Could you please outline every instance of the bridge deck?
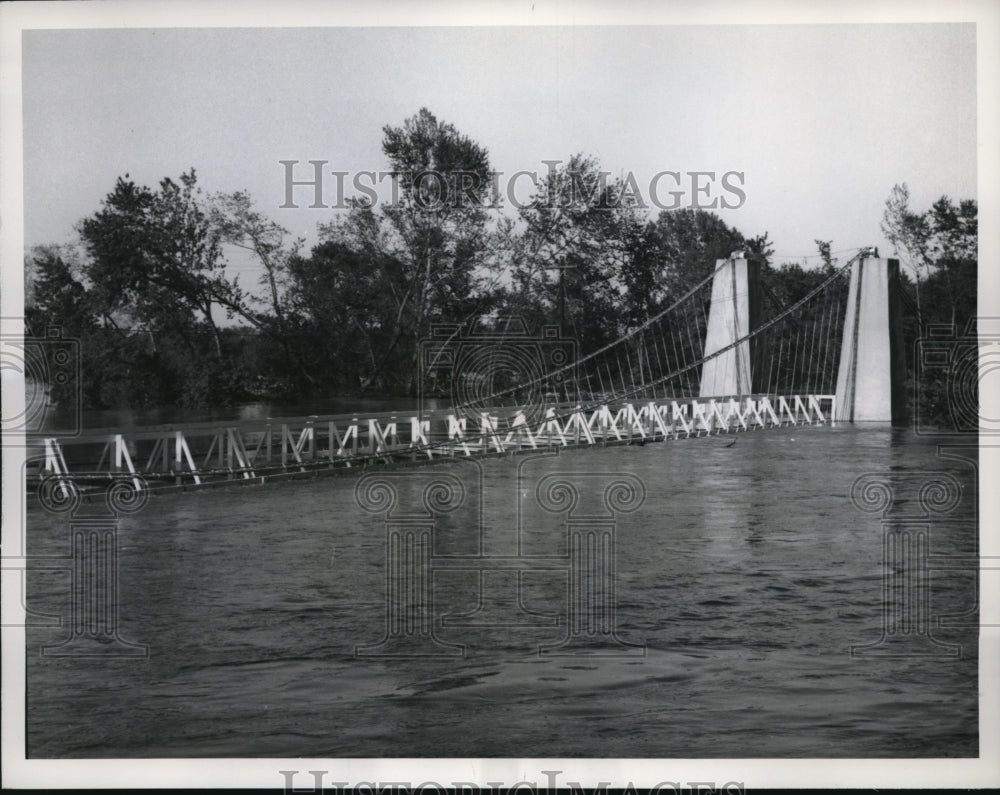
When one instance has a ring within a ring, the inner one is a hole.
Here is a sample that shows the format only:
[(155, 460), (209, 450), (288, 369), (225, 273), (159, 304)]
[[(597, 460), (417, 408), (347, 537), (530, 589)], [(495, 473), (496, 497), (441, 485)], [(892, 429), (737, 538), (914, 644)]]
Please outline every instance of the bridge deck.
[(833, 423), (836, 399), (831, 395), (755, 395), (739, 397), (665, 399), (584, 406), (576, 404), (551, 404), (531, 410), (512, 406), (459, 414), (447, 409), (419, 413), (391, 412), (158, 425), (132, 429), (93, 429), (68, 438), (35, 437), (29, 464), (41, 480), (54, 478), (84, 491), (112, 480), (126, 480), (137, 490), (196, 487), (229, 483), (259, 483), (274, 477), (309, 474), (325, 470), (355, 470), (373, 465), (417, 463), (456, 457), (512, 454), (531, 450), (577, 446), (639, 443), (798, 424)]

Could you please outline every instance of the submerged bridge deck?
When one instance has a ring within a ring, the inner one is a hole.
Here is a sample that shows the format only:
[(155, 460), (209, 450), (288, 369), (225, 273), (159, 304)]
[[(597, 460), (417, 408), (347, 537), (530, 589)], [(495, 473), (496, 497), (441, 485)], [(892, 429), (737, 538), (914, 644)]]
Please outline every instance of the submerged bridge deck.
[[(112, 482), (139, 492), (234, 483), (260, 483), (268, 479), (478, 456), (514, 454), (533, 450), (658, 441), (802, 424), (893, 421), (899, 413), (905, 377), (899, 356), (898, 261), (878, 259), (875, 250), (864, 248), (839, 269), (822, 273), (814, 287), (787, 306), (767, 285), (760, 262), (745, 259), (740, 251), (717, 263), (714, 272), (662, 310), (611, 343), (580, 356), (554, 326), (535, 338), (515, 324), (502, 331), (474, 334), (450, 325), (437, 329), (421, 352), (420, 374), (440, 389), (450, 383), (453, 408), (444, 410), (284, 418), (86, 431), (71, 437), (33, 436), (29, 465), (38, 485), (87, 492)], [(577, 395), (579, 403), (546, 402), (552, 394)], [(493, 392), (506, 380), (493, 377), (514, 372), (513, 385)], [(763, 314), (766, 295), (772, 307)]]
[(666, 399), (587, 406), (563, 403), (547, 404), (544, 408), (502, 407), (474, 412), (447, 410), (280, 418), (233, 422), (210, 422), (125, 429), (87, 430), (72, 438), (39, 437), (31, 464), (42, 478), (71, 484), (83, 491), (120, 478), (131, 482), (136, 490), (179, 489), (237, 483), (262, 483), (269, 479), (335, 470), (357, 470), (379, 465), (427, 462), (450, 458), (510, 454), (541, 449), (650, 442), (802, 424), (833, 423), (836, 412), (835, 396), (810, 394)]

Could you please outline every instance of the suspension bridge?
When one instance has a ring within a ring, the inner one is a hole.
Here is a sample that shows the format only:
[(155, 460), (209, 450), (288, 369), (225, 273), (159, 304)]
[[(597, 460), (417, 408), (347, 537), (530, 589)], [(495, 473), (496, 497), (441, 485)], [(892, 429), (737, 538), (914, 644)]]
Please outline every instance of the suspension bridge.
[(583, 352), (555, 326), (531, 336), (521, 323), (508, 323), (503, 330), (480, 333), (457, 326), (440, 325), (420, 347), (420, 395), (448, 394), (447, 409), (418, 407), (411, 412), (352, 414), (85, 430), (71, 436), (34, 435), (40, 490), (86, 492), (112, 481), (129, 483), (135, 491), (263, 482), (275, 478), (306, 476), (329, 470), (357, 471), (380, 465), (426, 462), (461, 456), (505, 455), (546, 448), (634, 444), (803, 424), (890, 423), (902, 417), (905, 379), (900, 324), (899, 264), (866, 247), (795, 300), (782, 300), (766, 279), (766, 269), (739, 251), (717, 263), (713, 273), (667, 305), (608, 344)]

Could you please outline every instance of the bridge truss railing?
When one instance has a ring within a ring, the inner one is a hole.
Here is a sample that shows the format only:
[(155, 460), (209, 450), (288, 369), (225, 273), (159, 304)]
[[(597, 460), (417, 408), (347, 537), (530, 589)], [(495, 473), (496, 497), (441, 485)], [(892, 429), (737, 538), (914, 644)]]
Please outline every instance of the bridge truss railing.
[(268, 477), (333, 468), (350, 468), (397, 462), (431, 461), (448, 457), (504, 454), (557, 447), (638, 443), (802, 424), (833, 423), (836, 399), (831, 395), (761, 395), (666, 399), (584, 405), (556, 403), (530, 409), (512, 406), (476, 412), (435, 411), (299, 417), (230, 423), (196, 423), (143, 428), (130, 431), (115, 429), (88, 431), (73, 439), (42, 438), (38, 441), (38, 476), (54, 477), (82, 488), (124, 476), (139, 490), (151, 485), (188, 487), (223, 482), (261, 482)]

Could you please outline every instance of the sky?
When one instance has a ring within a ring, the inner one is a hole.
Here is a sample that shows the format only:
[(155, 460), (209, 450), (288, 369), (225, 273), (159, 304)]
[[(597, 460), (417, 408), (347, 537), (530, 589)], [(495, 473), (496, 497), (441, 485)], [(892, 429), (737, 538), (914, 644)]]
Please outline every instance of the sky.
[[(976, 197), (976, 40), (972, 24), (854, 24), (601, 27), (164, 28), (158, 29), (29, 30), (23, 33), (24, 245), (71, 242), (77, 221), (96, 211), (121, 174), (151, 187), (194, 166), (205, 192), (247, 189), (266, 214), (313, 245), (317, 223), (331, 220), (334, 211), (308, 208), (309, 190), (295, 192), (300, 209), (283, 209), (285, 171), (279, 160), (302, 161), (296, 179), (311, 175), (306, 160), (329, 160), (328, 169), (354, 173), (388, 167), (381, 150), (382, 126), (399, 125), (423, 106), (488, 149), (493, 169), (508, 175), (520, 170), (544, 172), (543, 160), (565, 160), (576, 151), (593, 156), (615, 177), (632, 171), (642, 192), (657, 172), (742, 172), (743, 206), (715, 211), (747, 236), (768, 232), (779, 262), (816, 254), (815, 239), (832, 240), (834, 252), (872, 244), (889, 249), (879, 228), (884, 204), (894, 183), (908, 182), (915, 210), (927, 209), (938, 196)], [(696, 200), (688, 189), (684, 207)]]

